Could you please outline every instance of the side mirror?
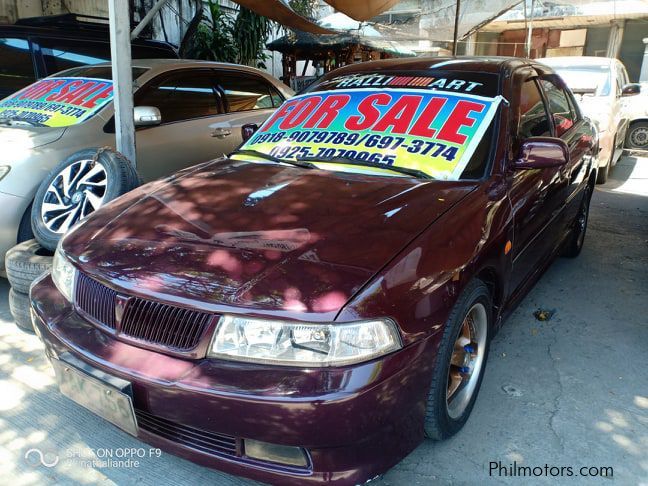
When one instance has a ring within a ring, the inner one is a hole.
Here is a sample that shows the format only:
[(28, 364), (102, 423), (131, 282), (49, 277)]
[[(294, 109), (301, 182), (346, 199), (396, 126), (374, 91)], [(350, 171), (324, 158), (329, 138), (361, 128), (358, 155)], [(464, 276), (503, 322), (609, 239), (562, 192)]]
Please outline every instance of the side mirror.
[(241, 131), (242, 141), (245, 142), (253, 136), (255, 132), (259, 129), (259, 125), (252, 123), (248, 123), (250, 124), (245, 124), (241, 127)]
[(623, 86), (621, 94), (622, 97), (628, 96), (632, 96), (640, 94), (641, 90), (641, 85), (638, 83), (630, 83)]
[(515, 162), (514, 167), (517, 170), (539, 169), (562, 166), (566, 164), (569, 159), (569, 150), (565, 142), (558, 138), (546, 137), (532, 137), (525, 140), (520, 149), (519, 155)]
[(155, 126), (160, 124), (162, 120), (161, 112), (157, 107), (149, 106), (136, 106), (134, 109), (134, 124), (136, 127), (151, 126)]

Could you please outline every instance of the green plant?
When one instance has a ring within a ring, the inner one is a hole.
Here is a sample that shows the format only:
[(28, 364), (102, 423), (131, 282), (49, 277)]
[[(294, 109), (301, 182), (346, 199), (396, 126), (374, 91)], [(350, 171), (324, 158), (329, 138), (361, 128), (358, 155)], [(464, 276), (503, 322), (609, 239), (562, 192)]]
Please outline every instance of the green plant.
[(238, 48), (238, 62), (242, 64), (253, 65), (260, 67), (265, 67), (263, 62), (267, 57), (264, 52), (266, 43), (275, 25), (275, 23), (269, 19), (241, 6), (233, 24), (232, 35), (235, 44)]
[(235, 16), (224, 11), (216, 0), (208, 0), (206, 4), (208, 15), (204, 14), (193, 38), (189, 55), (194, 58), (216, 61), (237, 63), (261, 67), (265, 67), (264, 62), (267, 57), (264, 51), (267, 40), (276, 24), (265, 17), (259, 15), (244, 7), (240, 7)]

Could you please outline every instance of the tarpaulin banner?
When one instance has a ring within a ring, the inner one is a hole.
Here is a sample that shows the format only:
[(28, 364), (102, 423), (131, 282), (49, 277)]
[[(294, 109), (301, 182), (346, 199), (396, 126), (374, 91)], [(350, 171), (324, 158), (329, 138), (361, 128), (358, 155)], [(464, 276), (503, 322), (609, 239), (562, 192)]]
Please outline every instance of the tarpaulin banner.
[(425, 89), (387, 89), (361, 88), (344, 90), (312, 92), (295, 97), (283, 104), (242, 148), (259, 151), (279, 158), (292, 160), (310, 159), (320, 163), (333, 158), (344, 158), (386, 168), (391, 166), (420, 171), (436, 179), (457, 180), (463, 171), (496, 113), (500, 98), (491, 98), (465, 93), (455, 93)]
[(63, 77), (61, 78), (45, 78), (0, 101), (0, 119), (4, 118), (22, 121), (38, 126), (57, 127), (69, 126), (82, 122), (97, 112), (113, 99), (113, 86), (111, 80), (76, 77)]

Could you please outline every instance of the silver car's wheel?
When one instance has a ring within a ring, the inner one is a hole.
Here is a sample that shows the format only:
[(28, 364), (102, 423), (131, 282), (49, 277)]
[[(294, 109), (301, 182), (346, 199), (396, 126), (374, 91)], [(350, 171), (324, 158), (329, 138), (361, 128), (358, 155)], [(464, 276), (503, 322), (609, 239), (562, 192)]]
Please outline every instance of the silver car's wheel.
[(140, 179), (133, 165), (121, 155), (105, 147), (84, 149), (71, 155), (54, 167), (41, 183), (34, 198), (31, 213), (31, 224), (35, 239), (43, 247), (54, 252), (60, 239), (73, 225), (89, 216), (103, 205), (140, 185)]
[(626, 145), (628, 148), (641, 149), (648, 149), (648, 122), (639, 122), (634, 124), (628, 129), (628, 133), (626, 139)]
[(102, 165), (90, 159), (85, 159), (76, 162), (62, 169), (47, 187), (41, 210), (41, 218), (46, 228), (55, 233), (63, 234), (73, 225), (97, 209), (103, 204), (108, 182), (108, 175)]
[(453, 420), (461, 417), (475, 392), (483, 364), (486, 345), (488, 322), (487, 311), (482, 303), (475, 303), (466, 315), (454, 344), (454, 348), (451, 357), (447, 383), (446, 400), (448, 414)]

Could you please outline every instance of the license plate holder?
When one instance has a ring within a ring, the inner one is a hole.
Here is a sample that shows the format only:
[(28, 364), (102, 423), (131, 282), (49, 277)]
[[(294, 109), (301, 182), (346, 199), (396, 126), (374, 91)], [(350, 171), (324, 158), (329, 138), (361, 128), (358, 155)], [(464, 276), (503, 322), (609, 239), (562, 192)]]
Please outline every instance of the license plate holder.
[(57, 358), (51, 360), (54, 368), (60, 392), (75, 402), (130, 434), (136, 436), (138, 431), (138, 427), (132, 400), (132, 387), (130, 382), (103, 372), (86, 364), (69, 353), (64, 353)]

